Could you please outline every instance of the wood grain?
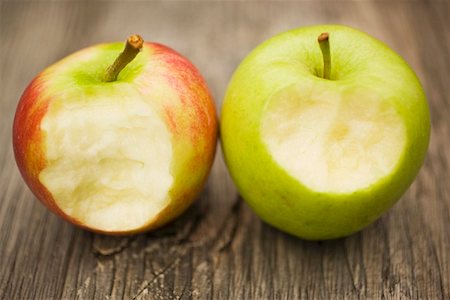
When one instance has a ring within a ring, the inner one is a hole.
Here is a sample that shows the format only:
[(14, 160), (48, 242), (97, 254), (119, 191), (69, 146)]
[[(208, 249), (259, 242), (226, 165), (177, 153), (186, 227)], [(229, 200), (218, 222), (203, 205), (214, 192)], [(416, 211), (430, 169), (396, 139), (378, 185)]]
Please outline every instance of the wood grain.
[[(450, 7), (447, 1), (400, 1), (208, 2), (2, 1), (0, 5), (0, 77), (0, 299), (7, 299), (324, 299), (363, 298), (374, 299), (450, 299), (450, 293), (450, 83)], [(361, 232), (347, 238), (324, 242), (307, 242), (282, 233), (262, 223), (239, 197), (230, 179), (219, 151), (207, 186), (194, 206), (178, 220), (158, 231), (131, 237), (112, 238), (94, 234), (75, 228), (47, 211), (32, 195), (23, 182), (15, 165), (11, 145), (11, 126), (16, 104), (25, 86), (40, 70), (77, 49), (102, 41), (122, 40), (131, 33), (140, 33), (147, 39), (170, 45), (191, 59), (200, 69), (210, 86), (219, 108), (230, 76), (243, 57), (260, 42), (277, 33), (295, 27), (318, 23), (341, 23), (359, 28), (382, 40), (403, 56), (417, 72), (426, 90), (432, 115), (432, 138), (426, 162), (415, 182), (397, 205), (380, 219)]]

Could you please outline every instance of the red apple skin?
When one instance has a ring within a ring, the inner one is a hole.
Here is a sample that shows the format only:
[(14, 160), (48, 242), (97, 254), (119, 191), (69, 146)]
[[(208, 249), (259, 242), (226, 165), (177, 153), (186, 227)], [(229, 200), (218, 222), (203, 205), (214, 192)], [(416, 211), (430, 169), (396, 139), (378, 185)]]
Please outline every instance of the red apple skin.
[[(146, 225), (135, 230), (119, 231), (104, 231), (86, 226), (78, 220), (64, 213), (57, 205), (50, 192), (39, 180), (39, 174), (47, 165), (45, 150), (45, 132), (41, 130), (40, 125), (52, 100), (51, 93), (47, 93), (49, 73), (59, 62), (40, 73), (31, 81), (20, 98), (16, 111), (13, 126), (13, 146), (16, 162), (24, 180), (37, 199), (41, 201), (50, 211), (77, 226), (93, 232), (114, 235), (124, 235), (140, 233), (158, 228), (168, 223), (184, 212), (192, 203), (200, 193), (204, 186), (213, 163), (216, 150), (218, 123), (214, 102), (206, 83), (197, 69), (189, 60), (170, 48), (160, 44), (151, 42), (145, 42), (144, 47), (152, 51), (148, 62), (164, 65), (166, 72), (149, 74), (144, 88), (148, 88), (162, 81), (169, 82), (171, 87), (177, 92), (181, 101), (175, 105), (162, 107), (169, 128), (172, 133), (175, 152), (178, 140), (187, 141), (191, 144), (188, 162), (174, 170), (174, 183), (170, 193), (172, 201), (155, 218), (149, 221)], [(191, 175), (195, 177), (194, 184), (183, 184), (183, 178)], [(174, 153), (174, 157), (184, 151), (180, 146), (179, 153)]]

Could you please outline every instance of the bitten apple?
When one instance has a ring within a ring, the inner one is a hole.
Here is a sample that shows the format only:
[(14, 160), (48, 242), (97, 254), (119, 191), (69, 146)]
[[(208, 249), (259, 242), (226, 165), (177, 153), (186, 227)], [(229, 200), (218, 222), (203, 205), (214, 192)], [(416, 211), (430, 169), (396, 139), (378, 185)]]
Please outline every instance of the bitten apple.
[(422, 164), (427, 150), (430, 133), (429, 111), (423, 90), (415, 74), (403, 59), (381, 42), (362, 32), (345, 26), (322, 25), (302, 28), (283, 33), (264, 42), (248, 55), (235, 72), (228, 88), (222, 109), (221, 136), (226, 161), (233, 179), (243, 197), (262, 219), (282, 230), (306, 239), (318, 240), (342, 237), (358, 231), (375, 220), (398, 200), (415, 178)]
[(156, 228), (170, 221), (183, 212), (199, 194), (206, 180), (212, 164), (216, 148), (217, 120), (212, 97), (204, 80), (197, 69), (185, 58), (173, 50), (160, 44), (144, 42), (140, 36), (132, 35), (127, 41), (123, 51), (123, 43), (100, 44), (78, 51), (46, 69), (31, 82), (23, 94), (18, 105), (13, 126), (13, 142), (15, 157), (23, 178), (37, 198), (52, 211), (70, 222), (93, 231), (112, 234), (136, 233)]

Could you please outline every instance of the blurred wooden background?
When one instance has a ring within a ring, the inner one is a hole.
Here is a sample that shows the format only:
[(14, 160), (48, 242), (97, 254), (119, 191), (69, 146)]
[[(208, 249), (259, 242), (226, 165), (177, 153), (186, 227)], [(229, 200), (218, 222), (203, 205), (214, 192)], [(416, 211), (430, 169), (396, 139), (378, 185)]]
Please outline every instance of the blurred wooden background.
[[(347, 298), (438, 299), (450, 298), (450, 59), (450, 6), (448, 1), (283, 1), (217, 2), (183, 1), (157, 2), (131, 1), (0, 1), (1, 56), (0, 75), (0, 299), (296, 299), (300, 298), (323, 299)], [(373, 224), (361, 232), (344, 239), (324, 242), (307, 242), (282, 233), (262, 223), (239, 197), (229, 177), (219, 150), (207, 187), (196, 204), (177, 221), (158, 231), (131, 237), (112, 238), (93, 234), (76, 228), (48, 212), (32, 195), (20, 177), (14, 161), (11, 145), (11, 126), (17, 102), (25, 86), (43, 68), (78, 49), (98, 42), (123, 40), (131, 33), (140, 33), (147, 39), (167, 44), (191, 59), (203, 73), (215, 97), (219, 109), (230, 76), (243, 57), (259, 43), (273, 35), (291, 28), (317, 23), (342, 23), (359, 28), (382, 40), (403, 56), (418, 74), (427, 93), (432, 115), (432, 137), (427, 159), (416, 181), (395, 207)]]

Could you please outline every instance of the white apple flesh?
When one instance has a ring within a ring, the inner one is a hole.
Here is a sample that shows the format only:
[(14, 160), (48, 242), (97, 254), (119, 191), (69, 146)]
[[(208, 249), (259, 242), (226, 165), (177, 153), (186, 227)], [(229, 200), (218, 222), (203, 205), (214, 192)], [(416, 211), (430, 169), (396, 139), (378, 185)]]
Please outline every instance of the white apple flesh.
[[(403, 154), (406, 138), (406, 128), (394, 108), (380, 101), (371, 94), (367, 95), (361, 92), (343, 94), (339, 92), (328, 91), (326, 86), (318, 84), (305, 86), (300, 83), (277, 93), (269, 101), (262, 119), (261, 130), (262, 139), (279, 165), (300, 182), (318, 192), (350, 193), (356, 190), (365, 188), (389, 174), (395, 169)], [(304, 101), (300, 95), (311, 94)]]
[(58, 99), (53, 102), (41, 123), (41, 129), (46, 132), (47, 160), (53, 162), (45, 167), (38, 178), (51, 193), (60, 209), (90, 228), (97, 228), (107, 231), (125, 231), (138, 228), (156, 216), (168, 202), (168, 193), (174, 181), (170, 171), (173, 155), (171, 136), (168, 128), (153, 106), (140, 95), (128, 89), (125, 93), (119, 93), (103, 98), (97, 98), (83, 103), (77, 102), (69, 103), (64, 99)]

